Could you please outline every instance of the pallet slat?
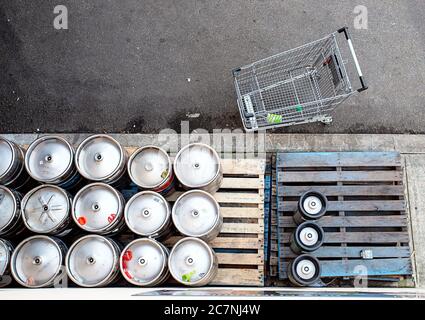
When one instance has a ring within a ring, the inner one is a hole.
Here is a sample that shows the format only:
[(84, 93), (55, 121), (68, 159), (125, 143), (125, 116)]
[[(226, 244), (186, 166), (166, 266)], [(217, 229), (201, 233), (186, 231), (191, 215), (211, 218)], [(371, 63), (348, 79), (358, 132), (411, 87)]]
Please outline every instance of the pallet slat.
[[(405, 232), (341, 232), (326, 232), (325, 234), (324, 243), (384, 243), (409, 243), (409, 235)], [(290, 239), (291, 233), (282, 233), (281, 236), (281, 243), (289, 243)]]
[(212, 281), (211, 285), (217, 285), (238, 286), (262, 286), (262, 274), (256, 269), (245, 269), (219, 268), (216, 278)]
[[(263, 204), (263, 197), (258, 193), (227, 192), (223, 192), (219, 191), (213, 194), (214, 198), (220, 203), (244, 204)], [(171, 202), (175, 202), (179, 196), (183, 194), (183, 192), (175, 192), (166, 199)]]
[[(374, 258), (410, 258), (410, 250), (408, 246), (402, 247), (345, 247), (325, 246), (320, 248), (316, 252), (310, 253), (318, 258), (338, 258), (342, 257), (347, 258), (361, 258), (361, 252), (364, 250), (372, 250)], [(282, 251), (285, 257), (290, 258), (294, 258), (298, 255), (294, 253), (289, 247), (284, 247)]]
[[(404, 187), (401, 185), (390, 185), (356, 186), (349, 186), (315, 186), (314, 189), (327, 195), (328, 196), (404, 196)], [(285, 186), (278, 186), (278, 193), (280, 197), (298, 197), (305, 192), (313, 188), (310, 186), (293, 186), (289, 187)]]
[(387, 182), (402, 181), (402, 173), (398, 171), (338, 171), (340, 172), (332, 171), (307, 171), (309, 172), (301, 171), (293, 171), (291, 172), (278, 172), (278, 182), (316, 182), (333, 182), (337, 181), (346, 182)]
[[(403, 211), (405, 208), (405, 200), (364, 200), (360, 201), (328, 201), (328, 211)], [(278, 207), (280, 211), (295, 211), (297, 207), (297, 201), (279, 201)]]
[(226, 265), (256, 265), (261, 264), (264, 262), (262, 257), (258, 254), (254, 254), (232, 253), (217, 253), (219, 264)]

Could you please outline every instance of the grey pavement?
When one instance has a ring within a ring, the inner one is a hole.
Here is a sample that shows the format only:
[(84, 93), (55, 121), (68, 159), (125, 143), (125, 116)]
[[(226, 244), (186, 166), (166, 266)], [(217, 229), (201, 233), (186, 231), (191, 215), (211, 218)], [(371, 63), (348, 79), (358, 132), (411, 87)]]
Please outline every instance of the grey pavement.
[[(425, 2), (421, 0), (365, 0), (360, 2), (349, 0), (183, 0), (66, 0), (62, 1), (2, 0), (0, 6), (0, 132), (94, 132), (107, 132), (156, 133), (165, 128), (180, 129), (180, 120), (190, 120), (190, 129), (237, 128), (241, 127), (231, 75), (232, 69), (322, 37), (345, 25), (352, 29), (354, 45), (364, 72), (370, 86), (369, 90), (348, 100), (336, 111), (333, 125), (313, 124), (280, 129), (275, 132), (308, 133), (425, 133), (424, 111), (425, 43)], [(69, 11), (69, 30), (54, 30), (53, 25), (53, 7), (59, 3), (67, 6)], [(359, 4), (366, 5), (369, 15), (367, 30), (353, 30), (354, 7)]]

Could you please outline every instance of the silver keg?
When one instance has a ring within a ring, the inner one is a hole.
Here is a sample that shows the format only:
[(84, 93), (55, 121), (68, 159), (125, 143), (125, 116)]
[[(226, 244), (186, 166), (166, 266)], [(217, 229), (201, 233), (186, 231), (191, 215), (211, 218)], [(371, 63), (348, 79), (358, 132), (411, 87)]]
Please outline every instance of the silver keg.
[(171, 251), (168, 262), (169, 269), (172, 276), (175, 280), (184, 285), (191, 286), (203, 286), (209, 284), (216, 277), (218, 270), (218, 262), (216, 254), (208, 244), (198, 238), (188, 237), (190, 238), (184, 238), (177, 242)]
[(114, 139), (110, 136), (102, 134), (96, 134), (88, 137), (78, 146), (75, 159), (76, 167), (82, 176), (91, 181), (102, 182), (109, 184), (118, 184), (122, 178), (125, 178), (127, 158), (128, 158), (127, 151)]
[(128, 282), (134, 285), (142, 287), (159, 285), (166, 281), (169, 276), (168, 265), (168, 258), (169, 254), (168, 250), (165, 246), (153, 239), (147, 238), (139, 238), (128, 244), (121, 254), (120, 262), (121, 273)]
[(109, 185), (104, 183), (93, 183), (86, 186), (79, 191), (73, 199), (72, 210), (72, 217), (77, 225), (82, 229), (88, 232), (103, 234), (112, 234), (121, 230), (125, 225), (123, 214), (125, 201), (121, 193)]
[(4, 287), (10, 284), (11, 283), (10, 272), (10, 261), (13, 250), (13, 246), (12, 245), (9, 241), (4, 239), (0, 239), (0, 287)]
[(30, 177), (25, 169), (24, 160), (24, 152), (22, 148), (16, 144), (6, 139), (0, 137), (0, 185), (4, 185), (14, 189), (18, 189), (23, 187), (28, 184), (31, 178)]
[(21, 206), (21, 196), (19, 193), (4, 186), (0, 186), (0, 236), (9, 235), (15, 235), (20, 233), (25, 229), (21, 217), (22, 213)]
[(35, 233), (56, 235), (63, 234), (71, 229), (68, 229), (71, 219), (70, 211), (71, 212), (72, 199), (69, 193), (57, 186), (53, 185), (42, 185), (35, 188), (25, 195), (22, 201), (22, 216), (25, 226), (31, 231)]
[(288, 277), (292, 284), (299, 286), (311, 286), (320, 284), (321, 270), (321, 266), (319, 260), (315, 257), (309, 254), (303, 254), (298, 256), (289, 264), (288, 269)]
[(176, 156), (174, 163), (174, 170), (177, 178), (185, 189), (199, 189), (211, 192), (217, 191), (220, 187), (223, 177), (220, 157), (214, 149), (207, 145), (199, 143), (193, 143), (182, 148)]
[(172, 167), (172, 163), (168, 154), (161, 148), (154, 146), (144, 146), (135, 151), (131, 156), (128, 162), (128, 170), (131, 180), (142, 189), (147, 190), (151, 190), (166, 195), (170, 194), (174, 191), (175, 183), (175, 179)]
[(57, 238), (40, 235), (36, 235), (24, 240), (17, 246), (12, 255), (11, 262), (11, 267), (12, 275), (17, 282), (23, 286), (30, 288), (34, 288), (49, 287), (54, 285), (55, 281), (63, 272), (62, 267), (67, 249), (63, 242)]
[(81, 181), (81, 177), (77, 171), (74, 162), (74, 149), (65, 139), (59, 136), (43, 136), (31, 143), (25, 155), (25, 166), (27, 171), (33, 179), (43, 183), (58, 185), (59, 186), (66, 189), (70, 189), (74, 187)]
[(151, 191), (143, 191), (133, 196), (126, 204), (124, 212), (125, 221), (130, 230), (139, 235), (155, 238), (163, 237), (170, 232), (172, 223), (171, 218), (171, 207), (165, 198), (158, 193)]
[(175, 226), (180, 233), (189, 237), (197, 237), (207, 241), (214, 239), (220, 233), (223, 223), (223, 218), (220, 212), (220, 206), (212, 195), (202, 190), (191, 190), (181, 195), (176, 201), (172, 210), (172, 219)]
[(82, 287), (102, 287), (110, 284), (117, 280), (120, 274), (119, 263), (119, 259), (121, 251), (117, 243), (112, 239), (98, 235), (86, 235), (74, 242), (68, 251), (65, 259), (67, 274), (73, 282)]

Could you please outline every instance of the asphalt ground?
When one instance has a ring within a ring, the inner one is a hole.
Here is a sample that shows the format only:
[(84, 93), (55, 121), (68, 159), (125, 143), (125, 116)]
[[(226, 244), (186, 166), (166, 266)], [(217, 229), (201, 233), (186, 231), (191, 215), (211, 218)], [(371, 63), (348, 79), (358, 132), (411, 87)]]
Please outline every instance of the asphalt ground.
[[(61, 1), (3, 0), (0, 4), (0, 133), (42, 132), (107, 132), (156, 133), (165, 128), (180, 130), (181, 121), (190, 121), (190, 129), (241, 128), (241, 124), (231, 72), (235, 68), (320, 38), (346, 25), (350, 27), (356, 52), (370, 88), (363, 93), (349, 99), (335, 111), (333, 125), (312, 124), (280, 129), (275, 132), (330, 133), (425, 133), (425, 85), (425, 2), (421, 0), (364, 0), (360, 2), (349, 0), (282, 0), (230, 0), (226, 1), (214, 0), (65, 0)], [(68, 30), (56, 30), (53, 26), (54, 15), (53, 8), (59, 4), (66, 5), (69, 15)], [(368, 30), (354, 29), (354, 9), (359, 4), (368, 8)]]

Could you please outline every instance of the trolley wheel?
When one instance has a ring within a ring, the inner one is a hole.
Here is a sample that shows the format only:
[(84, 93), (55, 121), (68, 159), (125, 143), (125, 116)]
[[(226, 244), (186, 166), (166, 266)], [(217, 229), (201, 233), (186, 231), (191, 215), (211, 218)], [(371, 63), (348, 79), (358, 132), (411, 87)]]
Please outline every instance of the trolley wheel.
[(333, 120), (334, 119), (330, 116), (328, 116), (324, 118), (319, 122), (321, 122), (326, 125), (328, 125), (332, 124)]
[(301, 287), (314, 285), (319, 282), (320, 277), (321, 273), (321, 268), (319, 260), (315, 257), (309, 254), (303, 254), (294, 259), (289, 265), (288, 272), (288, 277), (291, 283), (297, 286)]
[(313, 222), (307, 221), (298, 226), (294, 232), (291, 237), (291, 248), (293, 252), (298, 253), (307, 253), (312, 252), (318, 249), (323, 244), (324, 240), (324, 232), (322, 228), (317, 223)]
[(302, 194), (298, 202), (297, 209), (294, 215), (294, 220), (297, 224), (301, 224), (302, 222), (312, 220), (316, 220), (320, 218), (325, 214), (327, 210), (328, 202), (326, 196), (320, 192), (312, 190), (314, 191), (308, 191)]

